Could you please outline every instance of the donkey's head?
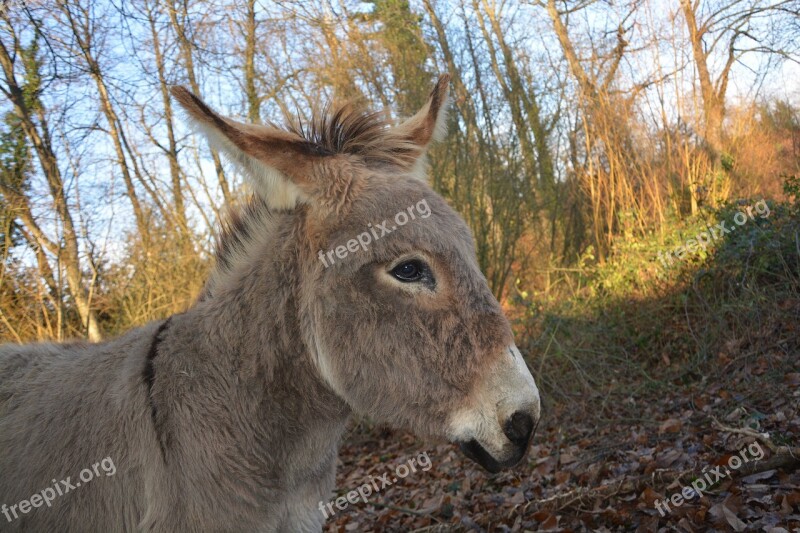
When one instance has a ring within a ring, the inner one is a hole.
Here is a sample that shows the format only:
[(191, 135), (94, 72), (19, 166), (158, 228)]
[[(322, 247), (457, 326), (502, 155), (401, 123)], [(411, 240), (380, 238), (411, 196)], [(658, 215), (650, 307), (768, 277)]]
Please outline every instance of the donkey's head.
[(461, 217), (423, 181), (427, 146), (444, 135), (449, 76), (442, 76), (422, 110), (398, 126), (389, 125), (380, 113), (367, 113), (346, 105), (323, 115), (305, 128), (280, 129), (239, 123), (218, 115), (183, 87), (172, 91), (199, 129), (238, 165), (270, 211), (292, 214), (293, 257), (285, 259), (296, 262), (292, 282), (305, 348), (321, 380), (356, 412), (395, 426), (407, 427), (421, 435), (445, 437), (459, 444), (468, 456), (492, 472), (517, 463), (525, 453), (541, 412), (537, 387), (512, 337), (511, 329), (477, 264), (471, 234)]

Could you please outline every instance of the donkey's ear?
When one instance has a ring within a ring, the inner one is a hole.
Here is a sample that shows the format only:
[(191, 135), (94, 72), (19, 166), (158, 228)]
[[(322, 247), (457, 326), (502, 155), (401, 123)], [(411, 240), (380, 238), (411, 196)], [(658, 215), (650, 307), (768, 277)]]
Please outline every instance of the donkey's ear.
[(174, 86), (171, 90), (172, 95), (185, 111), (195, 127), (205, 134), (212, 146), (222, 151), (241, 168), (258, 195), (273, 209), (290, 209), (309, 200), (306, 191), (314, 159), (321, 157), (303, 139), (291, 133), (264, 126), (243, 124), (221, 116), (215, 112), (196, 96), (184, 87)]
[(451, 78), (449, 74), (443, 74), (439, 78), (425, 105), (413, 116), (394, 128), (393, 132), (412, 144), (418, 153), (414, 166), (419, 169), (420, 165), (416, 164), (422, 162), (427, 149), (431, 142), (443, 140), (446, 135), (447, 109), (449, 101), (449, 83)]

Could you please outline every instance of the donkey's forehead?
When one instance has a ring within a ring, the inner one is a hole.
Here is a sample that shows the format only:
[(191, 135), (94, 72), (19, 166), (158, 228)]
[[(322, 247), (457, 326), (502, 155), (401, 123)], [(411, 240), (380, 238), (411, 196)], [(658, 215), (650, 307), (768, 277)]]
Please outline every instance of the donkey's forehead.
[(371, 177), (352, 203), (346, 214), (331, 221), (329, 236), (332, 241), (353, 238), (364, 232), (369, 232), (373, 238), (373, 245), (378, 248), (405, 246), (419, 246), (433, 251), (458, 248), (467, 253), (472, 253), (472, 238), (468, 228), (461, 217), (435, 192), (426, 184), (414, 178), (392, 176), (391, 178), (381, 177)]

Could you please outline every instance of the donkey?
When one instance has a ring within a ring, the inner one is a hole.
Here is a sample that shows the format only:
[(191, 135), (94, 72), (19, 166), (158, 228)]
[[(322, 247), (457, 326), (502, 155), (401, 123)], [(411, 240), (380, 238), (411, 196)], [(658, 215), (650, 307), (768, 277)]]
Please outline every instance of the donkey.
[(460, 445), (465, 454), (492, 473), (514, 465), (523, 458), (540, 415), (539, 392), (512, 336), (511, 329), (476, 262), (471, 234), (462, 219), (425, 183), (425, 154), (430, 142), (444, 137), (449, 76), (443, 75), (420, 112), (403, 122), (392, 125), (383, 113), (370, 113), (350, 104), (333, 108), (305, 125), (286, 128), (243, 124), (220, 116), (184, 87), (171, 90), (192, 124), (241, 170), (258, 198), (229, 221), (219, 239), (216, 266), (197, 302), (186, 312), (137, 328), (109, 342), (3, 346), (0, 358), (0, 531), (321, 531), (324, 519), (318, 503), (332, 497), (338, 448), (349, 417), (355, 414), (430, 438), (446, 439)]

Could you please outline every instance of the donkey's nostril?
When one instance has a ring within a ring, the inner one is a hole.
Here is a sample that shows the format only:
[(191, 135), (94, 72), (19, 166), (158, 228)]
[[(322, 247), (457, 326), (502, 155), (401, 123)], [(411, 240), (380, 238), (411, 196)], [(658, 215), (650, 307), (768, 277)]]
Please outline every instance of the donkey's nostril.
[(507, 421), (504, 428), (504, 433), (512, 443), (520, 445), (527, 445), (531, 436), (534, 426), (533, 418), (528, 414), (521, 411), (516, 411)]

